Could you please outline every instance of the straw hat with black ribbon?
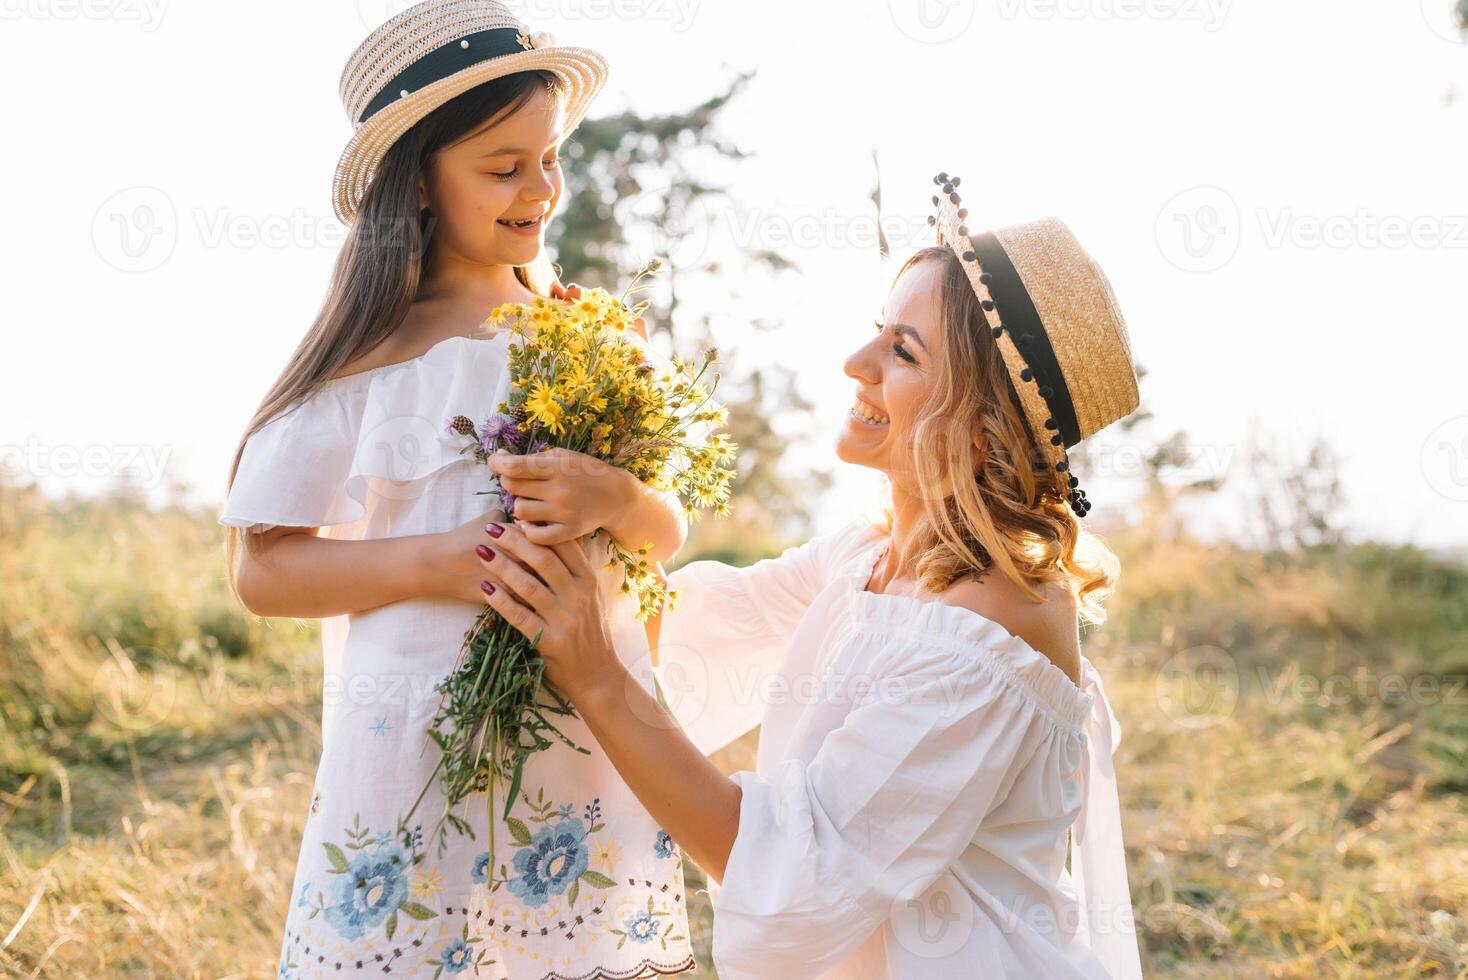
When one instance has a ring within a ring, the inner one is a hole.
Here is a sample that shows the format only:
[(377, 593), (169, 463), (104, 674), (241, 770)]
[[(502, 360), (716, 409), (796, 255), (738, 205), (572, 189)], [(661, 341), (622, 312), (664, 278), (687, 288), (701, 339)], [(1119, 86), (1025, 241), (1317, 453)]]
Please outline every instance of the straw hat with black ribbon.
[(549, 33), (532, 33), (498, 0), (427, 0), (402, 11), (372, 32), (351, 55), (340, 78), (340, 95), (354, 132), (337, 165), (333, 183), (333, 207), (343, 224), (353, 219), (380, 161), (392, 144), (419, 120), (449, 100), (484, 82), (519, 72), (542, 70), (555, 74), (565, 87), (565, 135), (573, 131), (607, 78), (607, 63), (598, 53), (583, 48), (560, 46)]
[(1085, 516), (1092, 506), (1071, 470), (1066, 450), (1138, 408), (1139, 394), (1125, 323), (1108, 279), (1059, 219), (1049, 218), (971, 236), (959, 193), (960, 178), (941, 173), (933, 180), (941, 189), (932, 199), (937, 212), (928, 221), (936, 227), (938, 241), (956, 254), (980, 303), (986, 326), (992, 333), (1041, 460), (1078, 516)]

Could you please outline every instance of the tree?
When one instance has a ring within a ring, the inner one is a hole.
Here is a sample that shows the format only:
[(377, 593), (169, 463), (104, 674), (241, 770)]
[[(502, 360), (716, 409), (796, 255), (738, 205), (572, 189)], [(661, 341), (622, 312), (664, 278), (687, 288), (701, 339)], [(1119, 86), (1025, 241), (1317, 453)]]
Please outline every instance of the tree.
[[(724, 90), (682, 112), (644, 117), (633, 111), (583, 121), (566, 153), (573, 162), (566, 175), (568, 204), (554, 226), (552, 242), (562, 281), (617, 287), (653, 256), (665, 258), (663, 273), (645, 295), (654, 332), (667, 331), (678, 349), (691, 352), (714, 344), (709, 327), (711, 314), (736, 294), (740, 284), (761, 271), (783, 272), (794, 265), (778, 252), (751, 246), (707, 248), (717, 216), (729, 207), (728, 190), (719, 180), (748, 155), (719, 130), (720, 117), (753, 78), (749, 73), (737, 75)], [(744, 369), (737, 355), (721, 347), (719, 399), (730, 409), (729, 436), (741, 447), (733, 493), (734, 516), (726, 521), (700, 521), (690, 550), (736, 559), (758, 557), (786, 538), (806, 536), (810, 528), (810, 505), (829, 484), (828, 473), (786, 473), (782, 466), (792, 443), (786, 427), (774, 423), (807, 417), (813, 408), (799, 393), (792, 372), (765, 368)], [(759, 330), (778, 329), (780, 322), (774, 318), (754, 324)]]

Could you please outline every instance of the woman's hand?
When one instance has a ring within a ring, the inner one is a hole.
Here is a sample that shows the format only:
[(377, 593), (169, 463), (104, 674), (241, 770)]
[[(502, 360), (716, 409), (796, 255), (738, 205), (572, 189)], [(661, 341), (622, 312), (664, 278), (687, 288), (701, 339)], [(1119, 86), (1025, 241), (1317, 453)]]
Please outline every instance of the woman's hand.
[(605, 619), (593, 558), (585, 549), (600, 547), (599, 542), (572, 541), (546, 547), (528, 540), (517, 525), (504, 526), (486, 542), (494, 555), (486, 561), (485, 599), (516, 629), (534, 641), (545, 665), (544, 681), (574, 705), (597, 743), (637, 798), (684, 851), (721, 883), (740, 827), (742, 788), (722, 772), (679, 730), (678, 721), (616, 656)]
[(597, 570), (588, 552), (589, 543), (581, 538), (546, 546), (531, 541), (524, 525), (490, 523), (486, 542), (477, 549), (484, 577), (480, 584), (484, 600), (518, 631), (536, 643), (536, 649), (546, 664), (545, 681), (574, 703), (593, 689), (625, 683), (626, 672), (613, 647), (600, 592)]
[[(515, 496), (510, 509), (517, 523), (523, 523), (525, 534), (537, 544), (548, 546), (578, 539), (603, 526), (611, 531), (628, 526), (642, 486), (633, 474), (589, 455), (555, 447), (532, 455), (515, 455), (502, 450), (491, 456), (488, 463), (504, 490)], [(628, 543), (635, 549), (643, 542)]]
[(479, 605), (484, 604), (484, 595), (479, 585), (484, 568), (475, 553), (475, 548), (484, 540), (488, 523), (503, 523), (508, 517), (503, 509), (495, 508), (453, 530), (424, 536), (426, 552), (421, 559), (424, 570), (424, 593), (432, 595), (453, 597)]

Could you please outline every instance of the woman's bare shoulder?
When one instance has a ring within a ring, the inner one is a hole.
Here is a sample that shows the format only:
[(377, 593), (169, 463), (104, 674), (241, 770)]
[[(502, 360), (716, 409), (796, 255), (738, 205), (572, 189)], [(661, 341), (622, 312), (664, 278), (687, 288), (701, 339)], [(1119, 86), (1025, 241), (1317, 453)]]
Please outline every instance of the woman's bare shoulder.
[(1046, 657), (1075, 682), (1079, 683), (1080, 659), (1077, 604), (1071, 591), (1059, 583), (1046, 583), (1034, 587), (1040, 598), (1038, 602), (998, 570), (990, 570), (977, 580), (965, 579), (955, 584), (940, 597), (941, 601), (968, 609), (1000, 625)]

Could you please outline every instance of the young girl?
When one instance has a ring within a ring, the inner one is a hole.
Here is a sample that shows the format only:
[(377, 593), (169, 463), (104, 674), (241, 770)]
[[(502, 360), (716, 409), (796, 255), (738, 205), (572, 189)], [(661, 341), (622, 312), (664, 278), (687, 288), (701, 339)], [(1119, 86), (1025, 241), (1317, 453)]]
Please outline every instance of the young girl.
[[(453, 667), (465, 633), (483, 606), (481, 544), (505, 516), (481, 495), (489, 475), (463, 455), (443, 421), (457, 414), (486, 419), (507, 394), (507, 334), (485, 332), (481, 322), (500, 303), (530, 301), (546, 286), (543, 232), (563, 193), (558, 150), (605, 79), (601, 57), (527, 32), (497, 1), (429, 0), (389, 20), (358, 47), (343, 73), (342, 95), (356, 131), (335, 173), (336, 212), (351, 227), (324, 308), (247, 427), (220, 522), (228, 527), (229, 573), (244, 604), (257, 615), (322, 618), (324, 677), (322, 754), (302, 841), (279, 963), (280, 977), (472, 975), (517, 980), (641, 977), (692, 971), (680, 852), (625, 785), (583, 722), (562, 717), (557, 724), (588, 756), (561, 745), (532, 757), (510, 824), (502, 782), (497, 788), (496, 867), (488, 867), (488, 799), (478, 794), (463, 811), (475, 836), (448, 835), (443, 851), (426, 840), (444, 801), (434, 782), (405, 833), (397, 825), (433, 777), (439, 751), (424, 735), (440, 699), (434, 687)], [(523, 533), (549, 545), (599, 528), (666, 558), (680, 547), (684, 530), (677, 507), (624, 472), (574, 454), (548, 453), (567, 475), (552, 485), (519, 488)], [(634, 602), (616, 597), (617, 573), (603, 574), (616, 655), (641, 670), (649, 654)]]
[[(492, 607), (540, 642), (552, 684), (564, 684), (632, 789), (715, 881), (713, 959), (722, 980), (916, 980), (1141, 978), (1111, 758), (1120, 734), (1097, 671), (1078, 649), (1077, 617), (1100, 618), (1099, 600), (1112, 585), (1114, 559), (1080, 525), (1091, 505), (1070, 473), (1066, 449), (1136, 408), (1137, 392), (1125, 327), (1107, 281), (1064, 226), (1053, 219), (971, 237), (953, 179), (939, 175), (938, 247), (922, 250), (902, 268), (877, 331), (845, 360), (855, 399), (836, 449), (841, 459), (886, 473), (892, 496), (883, 522), (858, 522), (746, 568), (696, 561), (670, 576), (683, 604), (662, 620), (659, 652), (680, 732), (614, 655), (588, 555), (577, 542), (543, 547), (511, 527), (487, 568)], [(756, 771), (725, 777), (702, 755), (762, 722)]]

